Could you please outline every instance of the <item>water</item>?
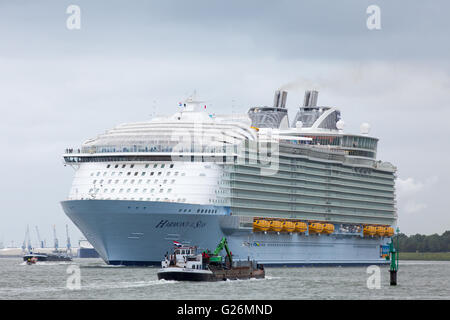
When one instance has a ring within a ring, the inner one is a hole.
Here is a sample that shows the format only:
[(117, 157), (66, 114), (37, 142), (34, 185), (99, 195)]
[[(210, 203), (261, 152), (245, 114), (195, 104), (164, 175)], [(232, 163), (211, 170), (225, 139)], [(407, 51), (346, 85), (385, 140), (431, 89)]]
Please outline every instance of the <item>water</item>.
[[(206, 299), (221, 300), (225, 298), (240, 300), (265, 299), (411, 299), (450, 299), (450, 262), (420, 261), (400, 261), (397, 286), (390, 286), (388, 267), (381, 267), (381, 289), (368, 289), (367, 280), (370, 275), (365, 267), (344, 267), (266, 268), (266, 279), (252, 280), (241, 280), (207, 283), (198, 283), (157, 280), (157, 267), (131, 267), (109, 266), (99, 259), (76, 259), (72, 262), (44, 262), (33, 265), (26, 265), (18, 258), (1, 258), (0, 263), (0, 299)], [(80, 266), (81, 290), (69, 290), (66, 286), (68, 275), (67, 270), (71, 265)]]

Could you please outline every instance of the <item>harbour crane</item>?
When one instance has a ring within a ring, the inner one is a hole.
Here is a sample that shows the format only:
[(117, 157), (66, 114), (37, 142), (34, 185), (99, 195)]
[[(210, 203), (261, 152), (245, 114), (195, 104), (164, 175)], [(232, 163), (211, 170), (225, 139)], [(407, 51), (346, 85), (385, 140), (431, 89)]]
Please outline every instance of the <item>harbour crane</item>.
[(54, 246), (56, 252), (58, 249), (58, 240), (56, 234), (56, 227), (57, 226), (53, 225), (53, 229), (54, 241)]
[(69, 235), (68, 226), (66, 223), (66, 228), (67, 244), (67, 253), (71, 253), (71, 243)]
[(36, 231), (40, 247), (43, 248), (44, 248), (44, 243), (41, 239), (40, 234), (38, 228), (38, 226), (35, 226)]

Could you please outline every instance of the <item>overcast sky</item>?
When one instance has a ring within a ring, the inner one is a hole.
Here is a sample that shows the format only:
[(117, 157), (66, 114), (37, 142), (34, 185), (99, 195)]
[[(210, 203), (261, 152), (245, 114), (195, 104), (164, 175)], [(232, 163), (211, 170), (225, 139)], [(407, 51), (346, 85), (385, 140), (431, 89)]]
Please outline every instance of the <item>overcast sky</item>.
[[(399, 225), (402, 232), (432, 234), (450, 230), (449, 198), (450, 78), (449, 1), (319, 1), (215, 1), (211, 0), (171, 1), (113, 1), (71, 0), (37, 1), (0, 0), (0, 100), (1, 116), (0, 139), (1, 144), (0, 189), (2, 208), (0, 212), (0, 242), (21, 244), (28, 223), (35, 241), (34, 225), (38, 226), (49, 244), (52, 240), (52, 225), (56, 224), (60, 243), (65, 243), (64, 227), (68, 223), (74, 244), (82, 235), (63, 213), (59, 202), (67, 197), (74, 173), (70, 167), (64, 167), (61, 155), (66, 147), (77, 147), (84, 141), (120, 123), (145, 120), (156, 114), (170, 114), (178, 109), (177, 103), (195, 90), (207, 102), (211, 112), (222, 113), (247, 111), (248, 107), (272, 104), (274, 90), (285, 86), (289, 91), (287, 103), (291, 120), (302, 101), (305, 89), (319, 89), (319, 104), (341, 108), (347, 131), (357, 133), (362, 122), (371, 123), (371, 135), (379, 137), (378, 158), (398, 166), (397, 193)], [(377, 4), (381, 10), (381, 30), (369, 30), (366, 25), (368, 5)], [(68, 5), (81, 7), (81, 30), (69, 30), (66, 25)]]

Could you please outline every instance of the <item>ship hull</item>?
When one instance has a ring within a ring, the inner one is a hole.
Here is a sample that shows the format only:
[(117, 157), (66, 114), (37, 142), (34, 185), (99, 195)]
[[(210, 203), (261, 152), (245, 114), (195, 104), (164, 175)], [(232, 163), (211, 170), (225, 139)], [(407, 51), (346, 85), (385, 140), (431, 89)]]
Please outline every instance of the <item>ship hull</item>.
[[(226, 236), (235, 260), (255, 260), (266, 266), (315, 266), (338, 265), (346, 266), (355, 265), (380, 265), (388, 263), (381, 255), (381, 246), (386, 245), (390, 238), (370, 237), (363, 237), (356, 235), (333, 234), (329, 235), (308, 235), (293, 233), (264, 233), (236, 227), (236, 216), (230, 215), (230, 210), (226, 207), (165, 202), (114, 200), (68, 200), (61, 203), (66, 214), (77, 226), (106, 263), (113, 265), (161, 265), (161, 259), (173, 248), (173, 240), (207, 249), (214, 249), (221, 238)], [(202, 207), (205, 212), (212, 208), (218, 214), (196, 214)]]

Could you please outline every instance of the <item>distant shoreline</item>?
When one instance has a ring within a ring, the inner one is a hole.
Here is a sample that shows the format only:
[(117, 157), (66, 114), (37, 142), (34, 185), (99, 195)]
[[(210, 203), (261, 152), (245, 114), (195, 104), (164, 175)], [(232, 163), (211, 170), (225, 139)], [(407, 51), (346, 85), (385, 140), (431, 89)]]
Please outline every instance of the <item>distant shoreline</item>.
[(415, 260), (434, 261), (450, 261), (450, 252), (401, 252), (400, 250), (399, 255), (399, 260)]

